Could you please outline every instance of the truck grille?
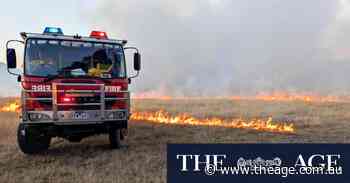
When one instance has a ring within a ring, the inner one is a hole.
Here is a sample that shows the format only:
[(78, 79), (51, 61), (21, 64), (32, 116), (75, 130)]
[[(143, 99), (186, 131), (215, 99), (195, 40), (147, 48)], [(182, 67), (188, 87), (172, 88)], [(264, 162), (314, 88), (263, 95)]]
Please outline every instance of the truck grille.
[[(126, 91), (106, 92), (103, 84), (70, 83), (69, 83), (54, 83), (53, 86), (52, 92), (47, 95), (40, 97), (36, 96), (32, 96), (31, 93), (36, 93), (32, 91), (24, 91), (24, 96), (25, 106), (32, 106), (28, 107), (29, 111), (52, 111), (56, 114), (61, 111), (83, 111), (87, 110), (94, 111), (101, 111), (101, 115), (105, 116), (108, 114), (102, 111), (110, 110), (120, 110), (125, 111), (129, 110), (129, 93)], [(112, 114), (119, 117), (119, 114)]]

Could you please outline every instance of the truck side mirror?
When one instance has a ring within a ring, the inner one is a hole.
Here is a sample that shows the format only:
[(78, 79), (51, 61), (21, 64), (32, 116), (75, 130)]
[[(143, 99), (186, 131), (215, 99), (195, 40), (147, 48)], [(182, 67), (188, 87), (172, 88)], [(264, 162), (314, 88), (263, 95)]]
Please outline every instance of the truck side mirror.
[(16, 68), (17, 64), (16, 63), (16, 53), (15, 49), (9, 48), (7, 50), (7, 65), (8, 69), (12, 69)]
[(139, 53), (135, 53), (134, 56), (134, 70), (139, 71), (140, 71), (141, 67), (141, 55)]

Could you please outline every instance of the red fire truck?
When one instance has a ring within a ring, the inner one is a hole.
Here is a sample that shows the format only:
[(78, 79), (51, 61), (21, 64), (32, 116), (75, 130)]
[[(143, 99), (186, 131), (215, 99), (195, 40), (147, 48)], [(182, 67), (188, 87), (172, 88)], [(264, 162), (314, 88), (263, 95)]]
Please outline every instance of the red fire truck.
[[(105, 32), (93, 31), (89, 37), (77, 35), (72, 36), (64, 35), (61, 28), (47, 27), (42, 34), (38, 33), (21, 33), (22, 40), (11, 40), (6, 43), (8, 72), (17, 76), (22, 86), (20, 121), (17, 134), (19, 148), (23, 153), (30, 154), (40, 153), (48, 149), (52, 138), (57, 137), (65, 138), (71, 142), (79, 142), (86, 137), (98, 134), (108, 134), (111, 148), (119, 148), (127, 132), (128, 122), (130, 115), (130, 95), (128, 88), (132, 78), (137, 77), (141, 66), (141, 55), (136, 47), (126, 47), (127, 41), (121, 40), (109, 39)], [(14, 42), (18, 42), (24, 45), (23, 73), (15, 73), (13, 69), (17, 68), (16, 59), (16, 51), (9, 45)], [(128, 77), (126, 67), (124, 51), (129, 49), (133, 51), (135, 75)]]

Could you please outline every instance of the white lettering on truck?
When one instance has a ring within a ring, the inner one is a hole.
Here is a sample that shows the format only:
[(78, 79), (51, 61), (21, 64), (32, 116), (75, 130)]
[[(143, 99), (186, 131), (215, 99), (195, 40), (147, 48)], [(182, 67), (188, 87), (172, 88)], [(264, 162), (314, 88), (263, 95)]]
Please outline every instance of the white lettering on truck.
[(121, 87), (119, 86), (105, 86), (105, 92), (111, 92), (111, 93), (115, 92), (119, 92), (121, 89)]
[(47, 92), (51, 91), (51, 86), (49, 85), (32, 85), (32, 91), (37, 92)]

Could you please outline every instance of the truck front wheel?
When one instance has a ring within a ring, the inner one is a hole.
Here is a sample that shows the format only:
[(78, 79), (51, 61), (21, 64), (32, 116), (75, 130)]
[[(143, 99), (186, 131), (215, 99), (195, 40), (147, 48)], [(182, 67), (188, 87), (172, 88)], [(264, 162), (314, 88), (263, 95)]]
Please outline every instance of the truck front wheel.
[(109, 137), (110, 145), (112, 149), (117, 149), (121, 147), (121, 130), (119, 129), (113, 129), (113, 128), (109, 130)]
[(19, 147), (22, 152), (26, 154), (37, 154), (42, 152), (48, 149), (50, 144), (51, 138), (44, 133), (39, 129), (34, 127), (27, 127), (22, 123), (20, 123), (18, 128), (17, 135), (17, 139)]

